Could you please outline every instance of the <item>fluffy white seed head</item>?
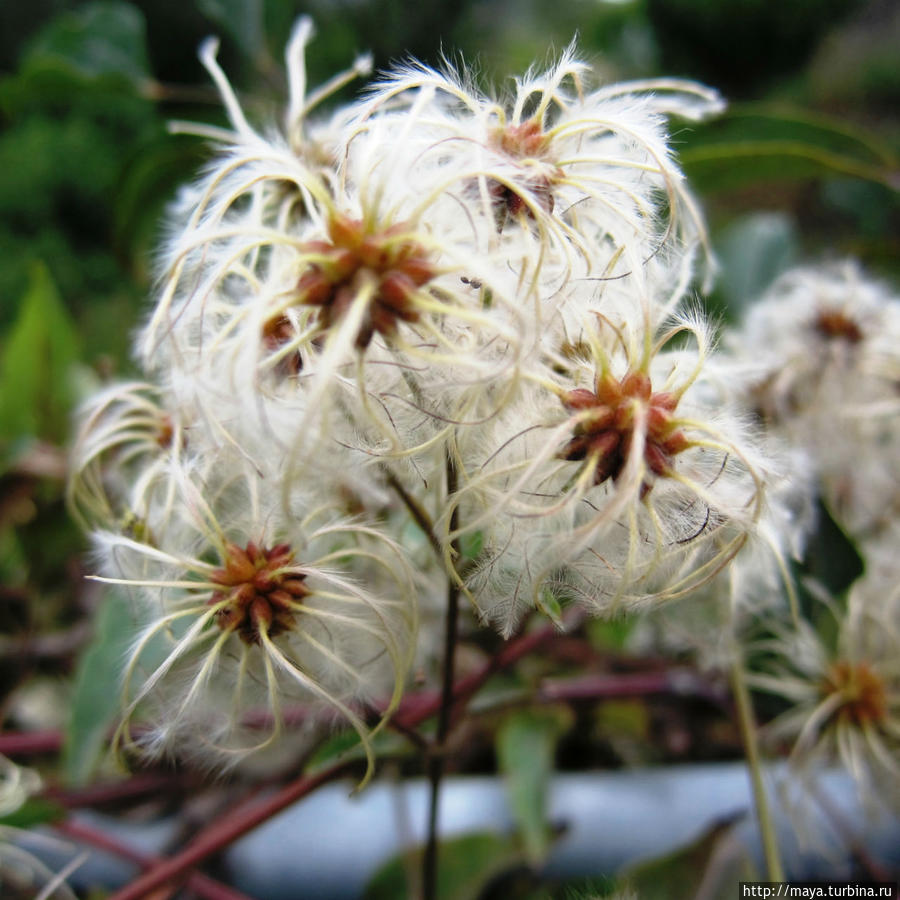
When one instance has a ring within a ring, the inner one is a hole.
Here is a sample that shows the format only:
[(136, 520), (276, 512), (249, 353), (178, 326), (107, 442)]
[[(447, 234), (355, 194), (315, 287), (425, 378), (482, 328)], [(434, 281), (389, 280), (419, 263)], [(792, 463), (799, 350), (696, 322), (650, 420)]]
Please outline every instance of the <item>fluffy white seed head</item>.
[(900, 300), (882, 285), (865, 277), (857, 265), (847, 262), (840, 265), (801, 269), (786, 274), (772, 287), (767, 296), (751, 308), (741, 329), (730, 336), (733, 356), (744, 364), (741, 376), (748, 398), (775, 432), (808, 453), (818, 470), (824, 497), (841, 524), (857, 536), (880, 528), (892, 519), (900, 506), (896, 465), (900, 444), (900, 407), (896, 387), (900, 373)]

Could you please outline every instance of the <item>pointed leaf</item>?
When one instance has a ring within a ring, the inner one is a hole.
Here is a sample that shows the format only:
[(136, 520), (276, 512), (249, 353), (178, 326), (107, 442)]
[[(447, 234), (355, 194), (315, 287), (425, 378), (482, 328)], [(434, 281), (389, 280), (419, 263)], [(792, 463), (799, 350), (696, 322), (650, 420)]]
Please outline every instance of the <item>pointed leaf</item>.
[(732, 831), (733, 819), (714, 825), (693, 842), (661, 858), (639, 863), (621, 873), (623, 882), (633, 889), (640, 900), (693, 900), (701, 895), (712, 900), (723, 900), (734, 896), (735, 884), (742, 880), (751, 880), (756, 876), (748, 852), (735, 838)]
[[(483, 887), (500, 875), (521, 865), (521, 853), (512, 839), (489, 833), (467, 835), (442, 842), (439, 851), (438, 881), (436, 895), (438, 900), (472, 900), (482, 895)], [(415, 884), (409, 882), (418, 878), (422, 868), (421, 861), (422, 852), (419, 848), (391, 859), (378, 870), (369, 883), (364, 894), (365, 900), (397, 900), (416, 896)]]
[(550, 845), (551, 830), (546, 818), (548, 782), (553, 770), (556, 742), (571, 722), (571, 714), (565, 707), (536, 710), (515, 711), (506, 718), (498, 730), (496, 747), (499, 768), (504, 777), (512, 812), (522, 839), (527, 859), (536, 866), (543, 860)]
[(682, 148), (679, 155), (687, 175), (695, 186), (703, 191), (726, 190), (754, 183), (836, 175), (848, 175), (900, 189), (900, 161), (892, 150), (865, 129), (847, 124), (840, 120), (767, 104), (745, 104), (731, 108), (723, 117), (712, 122), (695, 126), (683, 136)]
[(550, 590), (543, 590), (537, 599), (537, 608), (550, 619), (552, 623), (561, 629), (563, 628), (562, 613), (562, 607), (558, 598)]
[(72, 397), (71, 370), (78, 357), (77, 338), (74, 325), (59, 297), (47, 268), (42, 263), (34, 263), (30, 273), (29, 286), (21, 303), (18, 317), (6, 342), (0, 372), (0, 438), (11, 438), (21, 435), (30, 435), (61, 443), (66, 434)]
[(77, 669), (63, 752), (63, 767), (66, 779), (70, 784), (81, 785), (89, 780), (103, 751), (109, 729), (119, 709), (121, 675), (127, 650), (136, 634), (137, 624), (128, 604), (121, 595), (109, 593), (99, 611), (94, 638), (83, 652)]
[(65, 817), (67, 813), (64, 807), (42, 797), (31, 797), (14, 811), (0, 817), (0, 828), (7, 827), (25, 829), (61, 820)]

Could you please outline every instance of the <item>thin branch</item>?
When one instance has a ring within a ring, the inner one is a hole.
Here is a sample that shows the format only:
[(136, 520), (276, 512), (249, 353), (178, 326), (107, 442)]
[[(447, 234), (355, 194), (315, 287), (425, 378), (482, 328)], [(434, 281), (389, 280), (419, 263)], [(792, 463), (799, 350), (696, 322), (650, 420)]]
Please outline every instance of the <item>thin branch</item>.
[[(560, 629), (549, 623), (509, 641), (478, 670), (456, 682), (453, 689), (453, 710), (457, 711), (494, 675), (516, 664), (518, 660), (530, 654), (561, 634)], [(414, 728), (440, 711), (442, 694), (434, 691), (428, 692), (422, 691), (403, 700), (393, 718), (400, 720), (405, 728)], [(573, 607), (563, 617), (564, 629), (571, 630), (578, 626), (584, 618), (584, 611)]]
[(594, 674), (566, 679), (551, 679), (542, 681), (537, 690), (537, 701), (544, 702), (590, 700), (655, 695), (667, 695), (701, 697), (720, 706), (727, 700), (726, 695), (689, 668), (674, 668), (662, 671), (615, 674)]
[(750, 772), (752, 788), (765, 859), (767, 874), (770, 881), (784, 881), (784, 872), (780, 857), (777, 835), (764, 783), (762, 763), (757, 741), (756, 724), (751, 699), (744, 675), (742, 660), (738, 659), (731, 665), (731, 679), (737, 715), (747, 763)]
[(275, 794), (261, 801), (250, 801), (231, 811), (228, 817), (203, 830), (182, 852), (157, 864), (129, 885), (110, 896), (107, 900), (144, 900), (161, 886), (182, 880), (187, 872), (204, 860), (218, 852), (318, 787), (342, 774), (356, 763), (352, 760), (343, 760), (311, 776), (302, 777), (287, 785)]
[(96, 807), (153, 794), (159, 796), (161, 792), (181, 787), (186, 783), (186, 779), (178, 774), (151, 772), (138, 774), (119, 781), (89, 785), (82, 788), (66, 789), (53, 786), (49, 787), (43, 792), (43, 796), (68, 808)]
[(59, 752), (63, 743), (62, 733), (55, 730), (47, 730), (45, 731), (17, 732), (6, 734), (0, 734), (0, 754), (7, 756), (26, 756)]
[[(441, 782), (444, 775), (446, 743), (450, 728), (454, 703), (455, 657), (458, 636), (459, 602), (460, 589), (456, 579), (448, 574), (447, 602), (441, 694), (435, 743), (428, 758), (427, 774), (430, 786), (430, 796), (427, 838), (422, 868), (422, 894), (425, 900), (434, 900), (437, 893), (438, 850), (438, 818)], [(446, 495), (450, 499), (457, 490), (457, 473), (452, 460), (448, 454), (446, 460)], [(455, 533), (458, 528), (458, 507), (454, 506), (450, 521), (450, 532)], [(458, 541), (454, 540), (453, 551), (458, 551)]]
[(415, 522), (421, 528), (438, 557), (439, 561), (444, 559), (443, 549), (435, 531), (434, 524), (428, 512), (417, 499), (410, 494), (392, 471), (385, 466), (385, 473), (388, 483), (401, 499)]
[[(159, 858), (139, 852), (105, 832), (85, 824), (69, 820), (55, 824), (55, 830), (68, 837), (131, 862), (143, 870), (147, 870), (161, 862)], [(196, 895), (204, 900), (253, 900), (247, 895), (201, 873), (192, 873), (187, 880), (187, 885)]]

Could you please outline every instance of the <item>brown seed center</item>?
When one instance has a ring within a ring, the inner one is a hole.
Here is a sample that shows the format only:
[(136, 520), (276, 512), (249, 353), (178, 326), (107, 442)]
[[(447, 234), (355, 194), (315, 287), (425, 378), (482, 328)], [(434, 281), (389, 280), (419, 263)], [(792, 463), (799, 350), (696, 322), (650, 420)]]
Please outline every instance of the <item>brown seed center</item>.
[(510, 125), (496, 128), (490, 133), (489, 142), (492, 147), (510, 156), (518, 159), (527, 158), (541, 158), (546, 152), (550, 143), (550, 139), (537, 119), (529, 119), (517, 125)]
[(209, 604), (220, 607), (216, 613), (217, 623), (223, 631), (236, 631), (245, 644), (259, 644), (262, 632), (271, 638), (293, 629), (297, 608), (310, 593), (304, 582), (306, 576), (293, 568), (293, 554), (289, 545), (283, 544), (267, 549), (250, 541), (244, 549), (234, 544), (227, 544), (224, 566), (213, 573), (210, 581), (222, 587), (213, 593)]
[(842, 311), (837, 309), (821, 309), (817, 316), (814, 325), (819, 334), (828, 339), (845, 341), (851, 344), (859, 343), (863, 339), (863, 334), (857, 322)]
[[(671, 475), (672, 457), (688, 448), (689, 441), (678, 427), (673, 415), (679, 397), (669, 392), (653, 393), (650, 378), (642, 372), (630, 372), (620, 380), (608, 374), (598, 377), (595, 390), (576, 389), (569, 392), (562, 398), (566, 409), (580, 416), (571, 438), (558, 455), (565, 460), (590, 460), (594, 467), (594, 483), (599, 484), (611, 478), (617, 480), (626, 463), (633, 438), (637, 412), (640, 407), (645, 409), (646, 431), (643, 454), (648, 468), (658, 476)], [(643, 491), (649, 490), (650, 484), (645, 481)]]
[(416, 322), (421, 314), (415, 303), (417, 292), (437, 274), (428, 251), (408, 236), (411, 229), (407, 223), (397, 224), (380, 231), (374, 230), (361, 221), (335, 214), (328, 224), (328, 240), (308, 241), (301, 247), (301, 251), (314, 258), (303, 271), (297, 286), (300, 304), (319, 307), (319, 323), (326, 329), (344, 316), (363, 290), (372, 290), (372, 295), (356, 338), (356, 346), (360, 349), (367, 347), (375, 332), (387, 336), (395, 334), (399, 321)]
[[(554, 208), (554, 182), (564, 174), (546, 158), (551, 141), (538, 120), (530, 119), (519, 124), (498, 127), (491, 131), (488, 137), (488, 144), (491, 148), (521, 164), (521, 174), (516, 176), (514, 184), (488, 179), (487, 190), (498, 232), (502, 232), (507, 221), (523, 215), (534, 219), (533, 206), (529, 204), (528, 199), (548, 213), (552, 213)], [(473, 185), (472, 193), (477, 193), (477, 185)]]
[[(294, 327), (286, 314), (282, 313), (272, 317), (264, 323), (262, 330), (262, 338), (264, 346), (269, 352), (274, 354), (290, 343), (296, 336)], [(280, 358), (276, 366), (276, 372), (283, 377), (297, 376), (303, 367), (303, 361), (298, 349)]]
[(839, 695), (841, 699), (841, 704), (834, 714), (837, 719), (858, 727), (883, 722), (887, 714), (887, 698), (885, 686), (881, 677), (865, 662), (853, 663), (848, 661), (840, 660), (834, 663), (827, 672), (822, 685), (822, 692), (824, 697)]

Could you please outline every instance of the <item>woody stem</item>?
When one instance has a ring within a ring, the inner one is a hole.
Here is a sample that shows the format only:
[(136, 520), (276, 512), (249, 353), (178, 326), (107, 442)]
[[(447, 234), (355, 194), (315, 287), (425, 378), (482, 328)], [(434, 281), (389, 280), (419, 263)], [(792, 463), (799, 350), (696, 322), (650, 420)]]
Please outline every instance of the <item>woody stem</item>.
[(776, 832), (763, 779), (762, 764), (758, 746), (755, 722), (751, 699), (744, 675), (742, 658), (738, 657), (731, 666), (731, 679), (741, 735), (751, 779), (755, 806), (761, 834), (764, 854), (769, 881), (784, 881), (784, 875), (778, 847)]
[[(459, 588), (455, 579), (448, 576), (447, 605), (445, 625), (441, 699), (438, 715), (437, 730), (428, 761), (427, 772), (430, 785), (430, 795), (427, 837), (422, 869), (422, 897), (426, 900), (435, 900), (437, 893), (438, 847), (438, 818), (441, 782), (444, 772), (446, 741), (450, 729), (454, 695), (454, 661), (458, 632), (459, 604)], [(457, 488), (457, 475), (454, 463), (448, 454), (446, 458), (446, 477), (447, 497), (450, 498)], [(456, 532), (458, 525), (456, 507), (451, 514), (450, 533)], [(459, 549), (455, 540), (453, 550), (457, 554)]]

